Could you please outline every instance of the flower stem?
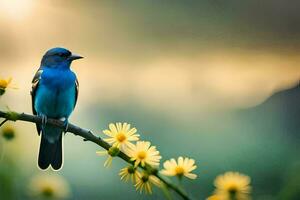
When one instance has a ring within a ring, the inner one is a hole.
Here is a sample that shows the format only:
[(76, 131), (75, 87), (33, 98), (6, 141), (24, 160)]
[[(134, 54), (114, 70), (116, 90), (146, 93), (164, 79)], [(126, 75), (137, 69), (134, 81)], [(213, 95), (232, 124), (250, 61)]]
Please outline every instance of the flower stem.
[(5, 144), (1, 138), (0, 141), (2, 141), (0, 144), (1, 151), (0, 152), (0, 163), (1, 163), (4, 157), (5, 151), (5, 147), (4, 146)]

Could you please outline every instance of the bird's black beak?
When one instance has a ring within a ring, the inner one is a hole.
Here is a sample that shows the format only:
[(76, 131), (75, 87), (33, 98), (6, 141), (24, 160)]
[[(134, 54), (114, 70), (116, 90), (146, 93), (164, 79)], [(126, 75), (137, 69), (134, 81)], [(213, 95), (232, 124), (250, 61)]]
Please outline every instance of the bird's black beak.
[(70, 61), (71, 59), (71, 61), (84, 58), (84, 57), (81, 56), (76, 54), (72, 54), (69, 58)]

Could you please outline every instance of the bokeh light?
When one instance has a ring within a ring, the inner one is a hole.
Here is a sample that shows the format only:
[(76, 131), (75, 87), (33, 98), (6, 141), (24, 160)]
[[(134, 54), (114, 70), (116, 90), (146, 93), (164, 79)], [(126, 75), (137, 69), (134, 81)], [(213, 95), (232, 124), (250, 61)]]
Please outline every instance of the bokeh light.
[(10, 20), (20, 20), (30, 14), (32, 11), (35, 1), (31, 0), (0, 0), (0, 16), (7, 18)]

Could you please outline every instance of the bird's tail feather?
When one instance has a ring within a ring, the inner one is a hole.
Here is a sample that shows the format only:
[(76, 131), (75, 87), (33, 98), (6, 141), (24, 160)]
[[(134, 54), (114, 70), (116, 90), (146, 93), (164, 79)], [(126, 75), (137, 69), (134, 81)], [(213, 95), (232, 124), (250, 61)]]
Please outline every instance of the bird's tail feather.
[(52, 141), (48, 139), (45, 135), (46, 131), (48, 136), (48, 132), (49, 128), (47, 126), (45, 132), (42, 132), (39, 153), (38, 162), (38, 166), (43, 170), (47, 169), (50, 164), (54, 170), (59, 170), (62, 166), (63, 161), (62, 156), (63, 156), (62, 147), (62, 134), (63, 136), (61, 129), (51, 128), (51, 133), (56, 132), (56, 134), (59, 134), (58, 138)]
[(51, 165), (54, 170), (58, 170), (62, 167), (63, 161), (62, 143), (62, 136), (63, 134), (61, 133), (59, 138), (57, 142), (56, 140), (56, 149), (54, 154), (53, 157), (51, 164)]

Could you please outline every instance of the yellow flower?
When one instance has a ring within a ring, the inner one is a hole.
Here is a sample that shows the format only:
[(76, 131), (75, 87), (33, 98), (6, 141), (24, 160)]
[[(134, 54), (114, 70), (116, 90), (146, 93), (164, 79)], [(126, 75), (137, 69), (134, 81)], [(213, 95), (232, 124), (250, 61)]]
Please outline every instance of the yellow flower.
[(153, 184), (157, 186), (157, 187), (161, 187), (161, 183), (159, 179), (155, 176), (146, 174), (147, 173), (143, 173), (142, 175), (138, 177), (136, 184), (135, 183), (136, 190), (140, 190), (140, 194), (141, 193), (144, 191), (148, 194), (152, 194), (152, 186)]
[(120, 148), (121, 150), (126, 152), (127, 149), (133, 145), (131, 142), (132, 141), (138, 141), (139, 139), (139, 134), (136, 134), (137, 130), (136, 128), (130, 128), (130, 124), (126, 123), (120, 124), (122, 123), (116, 123), (116, 125), (111, 123), (110, 125), (109, 123), (109, 130), (104, 130), (103, 133), (110, 137), (103, 140), (111, 144), (116, 147)]
[(43, 199), (45, 198), (50, 199), (65, 199), (69, 197), (70, 197), (70, 189), (68, 184), (61, 176), (55, 175), (37, 175), (30, 180), (28, 191), (29, 191), (29, 195), (34, 198)]
[(185, 176), (191, 179), (194, 179), (198, 176), (195, 174), (189, 173), (198, 167), (195, 165), (195, 161), (194, 159), (179, 157), (177, 163), (175, 159), (171, 159), (164, 162), (164, 168), (165, 169), (161, 170), (161, 173), (167, 176), (176, 176), (180, 177)]
[(6, 79), (8, 80), (2, 79), (0, 79), (0, 88), (2, 89), (6, 89), (8, 87), (12, 80), (11, 76), (10, 78)]
[(215, 179), (214, 184), (216, 188), (215, 193), (218, 197), (219, 195), (222, 200), (228, 200), (232, 199), (241, 200), (249, 200), (250, 198), (250, 193), (251, 189), (250, 184), (250, 177), (239, 173), (237, 172), (226, 172), (225, 174), (221, 175), (220, 175)]
[(141, 163), (142, 166), (145, 166), (146, 163), (152, 166), (158, 166), (161, 158), (159, 151), (157, 151), (155, 146), (151, 146), (151, 143), (146, 141), (138, 141), (137, 143), (130, 148), (128, 152), (128, 156), (132, 158), (130, 159), (135, 162), (134, 166), (136, 167)]
[(127, 167), (126, 167), (120, 170), (119, 175), (121, 176), (121, 180), (124, 180), (126, 183), (130, 178), (132, 182), (136, 182), (141, 175), (139, 171), (133, 166), (129, 166)]
[(4, 94), (6, 90), (6, 88), (10, 87), (11, 88), (16, 89), (16, 87), (12, 87), (10, 86), (11, 84), (12, 79), (11, 77), (6, 80), (7, 79), (1, 79), (0, 77), (0, 96)]

